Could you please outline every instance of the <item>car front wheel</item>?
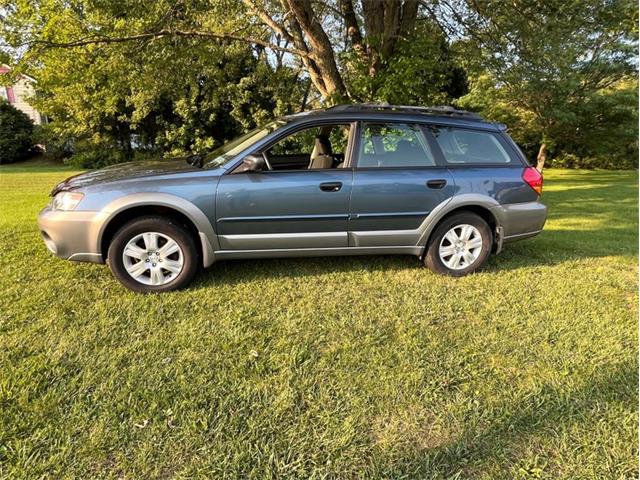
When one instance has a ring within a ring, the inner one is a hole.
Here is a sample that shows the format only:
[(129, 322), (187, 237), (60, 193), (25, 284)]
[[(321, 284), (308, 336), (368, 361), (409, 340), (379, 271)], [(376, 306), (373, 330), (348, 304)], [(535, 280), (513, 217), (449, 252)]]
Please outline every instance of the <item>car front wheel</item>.
[(168, 217), (146, 216), (131, 221), (122, 226), (114, 236), (108, 249), (108, 263), (115, 277), (124, 285), (133, 291), (145, 293), (170, 291), (184, 287), (191, 282), (198, 269), (198, 253), (192, 236), (186, 228)]
[(476, 214), (469, 212), (461, 212), (446, 219), (437, 227), (431, 238), (424, 258), (424, 262), (428, 268), (437, 273), (453, 276), (463, 276), (475, 271), (486, 263), (492, 248), (493, 238), (490, 228), (486, 221)]

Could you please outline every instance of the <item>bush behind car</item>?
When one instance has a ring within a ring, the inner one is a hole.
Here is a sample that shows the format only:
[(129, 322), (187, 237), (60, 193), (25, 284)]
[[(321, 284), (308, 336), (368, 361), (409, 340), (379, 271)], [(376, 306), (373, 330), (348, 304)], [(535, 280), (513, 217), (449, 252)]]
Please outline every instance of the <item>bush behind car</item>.
[(34, 144), (34, 126), (32, 121), (28, 116), (5, 101), (0, 101), (0, 164), (12, 163), (28, 157)]

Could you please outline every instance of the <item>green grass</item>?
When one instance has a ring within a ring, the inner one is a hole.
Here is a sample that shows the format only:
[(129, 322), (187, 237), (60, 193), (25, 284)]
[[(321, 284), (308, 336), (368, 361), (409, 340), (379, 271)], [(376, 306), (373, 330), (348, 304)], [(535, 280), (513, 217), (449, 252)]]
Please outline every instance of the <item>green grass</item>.
[(187, 290), (158, 296), (140, 296), (127, 291), (114, 280), (105, 266), (69, 263), (50, 256), (39, 237), (34, 220), (53, 184), (74, 172), (45, 164), (0, 167), (0, 477), (5, 478), (439, 478), (598, 478), (617, 479), (637, 477), (637, 301), (638, 189), (636, 173), (549, 170), (543, 198), (551, 210), (545, 231), (537, 238), (508, 246), (482, 273), (460, 279), (435, 276), (412, 257), (389, 257), (232, 261), (215, 264)]

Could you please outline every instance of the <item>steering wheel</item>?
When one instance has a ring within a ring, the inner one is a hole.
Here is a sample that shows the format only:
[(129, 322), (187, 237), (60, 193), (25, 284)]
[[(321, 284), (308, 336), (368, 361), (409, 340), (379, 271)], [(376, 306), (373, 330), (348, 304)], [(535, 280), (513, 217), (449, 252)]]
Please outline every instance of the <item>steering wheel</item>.
[(268, 171), (272, 171), (273, 169), (273, 168), (267, 156), (266, 152), (262, 152), (262, 155), (264, 159)]

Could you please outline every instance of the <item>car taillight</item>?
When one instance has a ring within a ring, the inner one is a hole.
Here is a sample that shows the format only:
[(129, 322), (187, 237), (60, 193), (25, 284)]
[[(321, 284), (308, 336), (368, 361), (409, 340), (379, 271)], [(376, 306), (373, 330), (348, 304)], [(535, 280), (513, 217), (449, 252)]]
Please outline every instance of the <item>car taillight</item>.
[(533, 167), (528, 167), (524, 169), (522, 176), (523, 180), (540, 196), (542, 192), (543, 181), (543, 177), (541, 173), (537, 169)]

